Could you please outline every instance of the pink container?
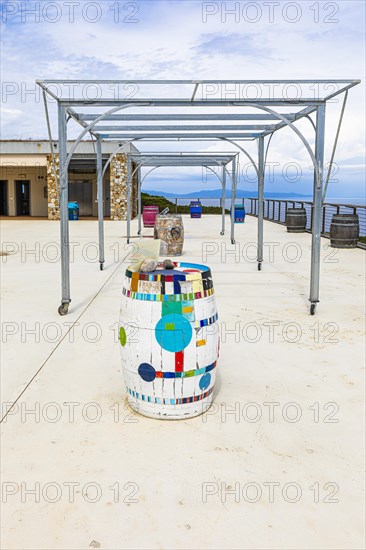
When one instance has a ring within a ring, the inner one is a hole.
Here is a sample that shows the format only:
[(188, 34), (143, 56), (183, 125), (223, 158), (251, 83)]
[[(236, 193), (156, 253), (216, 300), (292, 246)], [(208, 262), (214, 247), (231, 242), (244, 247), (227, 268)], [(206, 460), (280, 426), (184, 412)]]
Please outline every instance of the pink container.
[(143, 223), (144, 227), (154, 227), (155, 223), (156, 217), (159, 213), (159, 209), (158, 206), (144, 206), (143, 211)]

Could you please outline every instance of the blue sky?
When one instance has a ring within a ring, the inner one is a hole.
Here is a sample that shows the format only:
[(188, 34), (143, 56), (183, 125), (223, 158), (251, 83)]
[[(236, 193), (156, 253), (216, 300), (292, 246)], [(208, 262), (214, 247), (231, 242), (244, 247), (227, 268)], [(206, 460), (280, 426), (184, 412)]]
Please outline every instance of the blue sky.
[[(46, 138), (46, 128), (41, 99), (35, 91), (35, 80), (40, 78), (137, 79), (141, 78), (260, 79), (274, 79), (361, 78), (364, 82), (350, 92), (336, 156), (337, 173), (329, 185), (329, 196), (354, 197), (364, 195), (365, 167), (364, 89), (365, 45), (365, 5), (364, 1), (240, 2), (153, 1), (137, 2), (80, 0), (76, 2), (56, 1), (22, 2), (2, 1), (2, 139)], [(275, 177), (266, 179), (267, 191), (310, 193), (312, 178), (308, 154), (290, 130), (284, 129), (273, 138), (268, 157)], [(207, 189), (217, 187), (214, 177), (204, 178), (200, 170), (182, 169), (157, 170), (146, 181), (146, 189), (161, 189), (188, 192), (198, 188)], [(329, 159), (341, 105), (337, 101), (327, 107), (326, 163)], [(223, 143), (165, 143), (165, 150), (224, 150)], [(239, 183), (240, 188), (254, 189), (256, 184), (244, 170)], [(303, 121), (298, 126), (312, 142), (312, 130), (308, 121)], [(288, 167), (288, 162), (297, 162), (303, 176), (297, 179)], [(162, 144), (138, 144), (142, 150), (162, 150)], [(55, 107), (50, 105), (53, 131), (56, 136)], [(69, 137), (77, 136), (78, 127), (70, 123)], [(247, 147), (255, 155), (255, 143)]]

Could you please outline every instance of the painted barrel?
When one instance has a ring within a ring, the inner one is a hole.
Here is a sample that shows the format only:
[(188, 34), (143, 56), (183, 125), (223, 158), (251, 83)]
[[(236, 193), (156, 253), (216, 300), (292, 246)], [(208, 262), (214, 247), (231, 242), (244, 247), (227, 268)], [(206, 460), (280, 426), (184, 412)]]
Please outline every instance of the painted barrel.
[(359, 219), (357, 214), (333, 214), (330, 229), (330, 233), (331, 247), (338, 248), (356, 248), (359, 236)]
[(202, 214), (202, 205), (200, 201), (191, 201), (190, 205), (190, 217), (193, 218), (201, 218)]
[(183, 223), (181, 215), (175, 214), (167, 214), (165, 215), (159, 215), (156, 217), (154, 233), (154, 239), (161, 239), (160, 252), (160, 256), (179, 256), (182, 254), (184, 238), (184, 232)]
[(303, 208), (288, 208), (286, 214), (286, 219), (287, 231), (293, 233), (302, 232), (306, 232), (306, 227), (307, 219), (306, 210)]
[(234, 223), (244, 223), (246, 214), (245, 209), (243, 204), (235, 204), (234, 207)]
[(154, 227), (155, 223), (156, 217), (159, 213), (159, 207), (157, 206), (144, 206), (143, 209), (143, 223), (144, 227)]
[(216, 368), (219, 351), (219, 330), (213, 283), (210, 269), (203, 265), (179, 262), (174, 262), (174, 269), (164, 270), (160, 263), (156, 271), (149, 273), (126, 271), (121, 306), (119, 329), (121, 357), (129, 404), (136, 411), (146, 416), (170, 419), (182, 419), (199, 415), (208, 409), (212, 401), (216, 375)]

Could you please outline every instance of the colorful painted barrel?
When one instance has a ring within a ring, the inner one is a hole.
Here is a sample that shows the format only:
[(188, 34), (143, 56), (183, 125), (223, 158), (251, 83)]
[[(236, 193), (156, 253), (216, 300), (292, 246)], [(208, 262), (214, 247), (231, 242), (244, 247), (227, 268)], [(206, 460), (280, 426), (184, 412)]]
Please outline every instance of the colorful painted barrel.
[(235, 204), (234, 207), (234, 223), (244, 223), (246, 214), (245, 209), (243, 204)]
[(219, 335), (218, 320), (211, 272), (207, 266), (195, 264), (174, 262), (174, 269), (165, 271), (160, 263), (156, 271), (149, 273), (126, 271), (122, 299), (119, 330), (121, 357), (127, 391), (128, 402), (134, 410), (146, 416), (170, 419), (182, 419), (199, 415), (208, 409), (212, 400), (216, 374), (216, 368), (219, 351)]
[(193, 218), (201, 218), (202, 212), (202, 205), (200, 201), (191, 201), (190, 206), (190, 217)]
[(181, 215), (175, 214), (167, 214), (165, 215), (158, 215), (156, 218), (154, 233), (154, 237), (161, 240), (160, 251), (160, 256), (179, 256), (182, 254), (184, 238), (184, 232), (183, 223)]
[(157, 206), (144, 206), (143, 211), (143, 223), (144, 227), (154, 227), (155, 223), (156, 217), (159, 213), (159, 207)]

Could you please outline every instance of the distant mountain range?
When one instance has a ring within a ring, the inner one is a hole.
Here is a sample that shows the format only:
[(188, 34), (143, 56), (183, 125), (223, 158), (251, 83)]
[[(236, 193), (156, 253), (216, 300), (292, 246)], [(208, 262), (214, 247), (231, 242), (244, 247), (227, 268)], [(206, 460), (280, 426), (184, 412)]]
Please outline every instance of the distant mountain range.
[[(221, 198), (222, 194), (222, 189), (214, 189), (212, 190), (207, 190), (193, 191), (189, 193), (182, 194), (178, 193), (173, 193), (161, 191), (149, 190), (145, 190), (149, 195), (158, 196), (162, 196), (168, 198), (172, 198), (176, 197), (184, 199), (185, 198)], [(311, 195), (304, 195), (293, 193), (266, 193), (264, 194), (266, 198), (287, 198), (289, 197), (294, 198), (298, 197), (303, 198), (311, 198)], [(258, 192), (252, 191), (248, 191), (240, 189), (237, 189), (236, 194), (236, 198), (241, 198), (256, 197)], [(226, 198), (231, 199), (231, 189), (226, 189)]]

